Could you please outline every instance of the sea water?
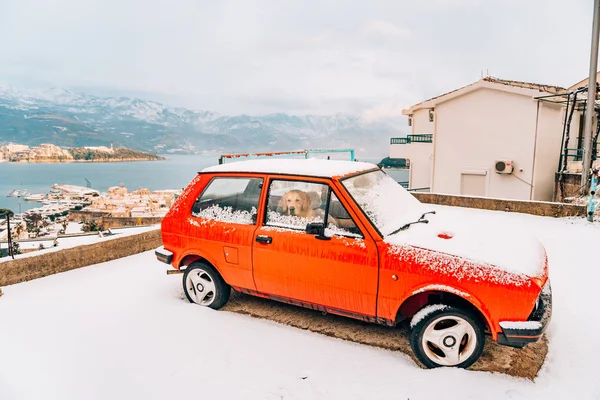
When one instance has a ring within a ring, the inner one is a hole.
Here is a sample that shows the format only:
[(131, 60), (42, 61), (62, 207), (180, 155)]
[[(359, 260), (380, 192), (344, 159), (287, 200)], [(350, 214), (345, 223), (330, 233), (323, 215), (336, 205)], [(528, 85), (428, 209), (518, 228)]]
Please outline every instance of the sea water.
[[(167, 160), (157, 161), (95, 163), (24, 163), (0, 162), (0, 208), (11, 208), (16, 214), (31, 208), (42, 206), (40, 202), (26, 201), (22, 198), (6, 197), (12, 189), (25, 189), (31, 194), (47, 194), (53, 184), (67, 184), (88, 187), (88, 180), (92, 189), (104, 192), (111, 186), (125, 185), (130, 191), (140, 188), (147, 188), (151, 190), (168, 189), (184, 189), (198, 172), (204, 168), (218, 163), (219, 155), (169, 155), (163, 155)], [(360, 157), (360, 161), (378, 163), (382, 158)]]

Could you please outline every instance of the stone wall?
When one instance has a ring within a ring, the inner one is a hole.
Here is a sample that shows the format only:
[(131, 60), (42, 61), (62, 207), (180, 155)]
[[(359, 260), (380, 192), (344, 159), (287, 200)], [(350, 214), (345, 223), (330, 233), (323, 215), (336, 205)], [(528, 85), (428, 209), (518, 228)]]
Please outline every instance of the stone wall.
[(94, 221), (103, 226), (104, 229), (121, 227), (136, 226), (144, 226), (158, 224), (162, 221), (163, 217), (114, 217), (110, 215), (110, 212), (96, 211), (98, 212), (76, 211), (69, 211), (68, 220), (75, 222), (79, 222)]
[(160, 230), (154, 230), (149, 232), (107, 240), (98, 243), (53, 251), (44, 253), (37, 256), (31, 256), (8, 261), (0, 262), (0, 286), (10, 285), (94, 264), (105, 262), (154, 249), (160, 246), (162, 242)]
[(141, 226), (145, 226), (149, 225), (160, 224), (163, 218), (164, 217), (102, 217), (99, 222), (101, 223), (104, 229), (120, 227)]
[(575, 173), (565, 173), (563, 179), (563, 184), (560, 183), (560, 173), (556, 173), (555, 176), (554, 201), (564, 202), (570, 198), (575, 198), (580, 197), (580, 192), (582, 184), (581, 181), (581, 174)]
[(546, 202), (510, 200), (478, 197), (473, 197), (427, 193), (411, 193), (418, 199), (424, 203), (481, 209), (515, 212), (523, 213), (542, 216), (565, 217), (570, 216), (586, 216), (586, 207), (581, 205)]
[(71, 210), (73, 211), (69, 211), (68, 216), (69, 221), (78, 222), (94, 221), (98, 221), (102, 218), (106, 216), (110, 216), (110, 212), (106, 212), (98, 211), (94, 212), (84, 211), (75, 211)]

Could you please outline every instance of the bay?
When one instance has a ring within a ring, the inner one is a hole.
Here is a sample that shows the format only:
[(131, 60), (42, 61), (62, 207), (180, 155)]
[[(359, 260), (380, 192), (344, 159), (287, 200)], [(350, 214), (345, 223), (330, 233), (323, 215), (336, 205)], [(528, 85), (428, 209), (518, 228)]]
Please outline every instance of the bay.
[[(92, 188), (104, 192), (110, 187), (122, 184), (130, 190), (135, 190), (143, 187), (151, 190), (168, 189), (184, 189), (198, 172), (204, 168), (218, 163), (219, 156), (215, 154), (205, 155), (170, 155), (161, 155), (168, 159), (161, 161), (121, 162), (101, 163), (18, 163), (4, 162), (0, 163), (0, 208), (9, 208), (18, 213), (33, 208), (41, 206), (39, 202), (26, 201), (22, 198), (6, 197), (12, 189), (26, 189), (31, 194), (48, 193), (52, 184), (66, 184), (82, 186), (87, 186), (86, 179), (89, 180)], [(360, 161), (378, 163), (382, 157), (360, 157)]]

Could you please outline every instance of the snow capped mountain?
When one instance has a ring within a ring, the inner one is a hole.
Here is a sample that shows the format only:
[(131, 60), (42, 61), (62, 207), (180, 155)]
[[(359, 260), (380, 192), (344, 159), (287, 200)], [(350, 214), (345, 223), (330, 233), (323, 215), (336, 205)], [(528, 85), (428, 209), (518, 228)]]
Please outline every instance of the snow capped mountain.
[(259, 116), (240, 115), (226, 116), (207, 111), (199, 111), (178, 107), (169, 107), (158, 102), (126, 97), (100, 97), (54, 87), (46, 90), (23, 90), (10, 86), (0, 86), (0, 143), (9, 141), (34, 145), (47, 142), (63, 146), (100, 145), (120, 145), (140, 150), (160, 152), (184, 152), (191, 153), (210, 150), (251, 151), (288, 150), (312, 147), (350, 147), (379, 154), (386, 154), (390, 137), (402, 134), (389, 125), (367, 122), (356, 116), (339, 114), (327, 116), (306, 115), (298, 116), (281, 113)]

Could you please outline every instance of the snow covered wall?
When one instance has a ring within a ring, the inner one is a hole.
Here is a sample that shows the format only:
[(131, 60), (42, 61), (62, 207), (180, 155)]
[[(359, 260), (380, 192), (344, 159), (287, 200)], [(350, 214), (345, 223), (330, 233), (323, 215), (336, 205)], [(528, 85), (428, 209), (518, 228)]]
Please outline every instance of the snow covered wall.
[(5, 258), (0, 263), (0, 286), (10, 285), (90, 265), (117, 259), (157, 248), (162, 244), (160, 229), (157, 228), (148, 232), (125, 236), (121, 235), (110, 237), (106, 237), (98, 243), (78, 246), (70, 248), (58, 247), (45, 251), (41, 254), (31, 253), (12, 260)]

